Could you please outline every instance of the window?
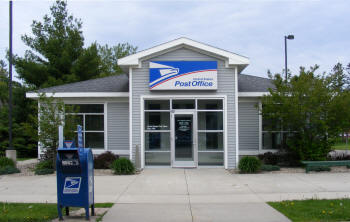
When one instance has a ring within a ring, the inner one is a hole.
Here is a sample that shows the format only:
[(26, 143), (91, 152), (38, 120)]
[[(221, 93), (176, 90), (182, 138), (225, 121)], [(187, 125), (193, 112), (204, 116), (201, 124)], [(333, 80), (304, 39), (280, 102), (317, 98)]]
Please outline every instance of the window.
[(202, 100), (200, 99), (197, 101), (198, 109), (197, 115), (198, 119), (198, 165), (214, 165), (218, 166), (223, 165), (224, 159), (224, 149), (223, 112), (223, 100), (211, 99), (213, 100)]
[(285, 148), (287, 136), (290, 135), (290, 131), (285, 129), (283, 129), (281, 121), (277, 120), (271, 120), (270, 118), (266, 118), (262, 117), (262, 149), (281, 149)]
[[(104, 141), (104, 104), (67, 104), (66, 107), (70, 107), (73, 110), (77, 110), (77, 113), (68, 113), (67, 115), (77, 115), (77, 124), (81, 124), (83, 132), (83, 143), (84, 147), (95, 149), (104, 149), (105, 146)], [(75, 138), (76, 142), (77, 145), (77, 138)]]
[(172, 108), (175, 109), (195, 109), (195, 100), (172, 100)]
[[(182, 110), (191, 109), (194, 115), (193, 116), (197, 121), (196, 126), (192, 129), (198, 129), (192, 133), (198, 142), (195, 148), (198, 152), (198, 165), (213, 166), (222, 166), (224, 163), (224, 116), (223, 99), (160, 99), (148, 99), (144, 100), (144, 140), (145, 164), (149, 166), (166, 165), (171, 165), (171, 124), (175, 129), (176, 127), (175, 123), (170, 121), (177, 121), (175, 120), (171, 120), (171, 112), (175, 112), (179, 109)], [(178, 140), (173, 141), (176, 147), (176, 142), (182, 142)]]
[(170, 157), (171, 159), (170, 150), (170, 100), (144, 100), (145, 110), (144, 130), (145, 158), (145, 165), (170, 165)]

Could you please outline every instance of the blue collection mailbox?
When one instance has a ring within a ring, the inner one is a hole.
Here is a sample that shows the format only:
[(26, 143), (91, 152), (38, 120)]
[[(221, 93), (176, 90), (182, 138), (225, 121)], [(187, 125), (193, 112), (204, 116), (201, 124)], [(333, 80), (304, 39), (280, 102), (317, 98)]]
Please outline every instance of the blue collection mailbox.
[(58, 148), (56, 164), (57, 168), (57, 203), (59, 219), (63, 221), (62, 210), (64, 207), (66, 211), (66, 215), (69, 215), (69, 207), (81, 207), (85, 208), (86, 216), (86, 220), (90, 220), (89, 213), (89, 208), (91, 205), (91, 215), (94, 215), (94, 192), (93, 157), (91, 149), (87, 148)]

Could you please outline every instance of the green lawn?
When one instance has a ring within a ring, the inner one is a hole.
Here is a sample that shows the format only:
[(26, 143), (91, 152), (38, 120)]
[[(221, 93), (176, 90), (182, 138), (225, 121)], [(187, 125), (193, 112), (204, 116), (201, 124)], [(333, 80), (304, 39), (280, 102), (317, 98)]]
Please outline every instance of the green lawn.
[[(49, 204), (27, 203), (6, 203), (0, 202), (0, 222), (46, 222), (58, 217), (57, 210), (57, 204)], [(94, 208), (110, 208), (114, 203), (96, 203)]]
[(339, 150), (350, 150), (350, 144), (349, 142), (346, 146), (346, 143), (336, 143), (333, 147), (332, 145), (332, 149)]
[(294, 222), (302, 222), (337, 221), (350, 221), (350, 199), (336, 199), (334, 200), (310, 200), (292, 201), (272, 202), (268, 202), (269, 206), (270, 205), (293, 221)]

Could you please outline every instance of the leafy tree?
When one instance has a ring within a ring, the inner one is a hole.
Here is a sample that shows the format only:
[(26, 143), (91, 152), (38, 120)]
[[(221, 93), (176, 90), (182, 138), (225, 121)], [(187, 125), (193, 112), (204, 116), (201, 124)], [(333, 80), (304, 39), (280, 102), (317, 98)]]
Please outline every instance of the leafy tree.
[(43, 21), (33, 21), (32, 26), (32, 36), (28, 35), (23, 35), (21, 40), (31, 49), (26, 51), (24, 57), (15, 56), (14, 61), (17, 73), (25, 82), (38, 88), (85, 80), (98, 77), (99, 71), (99, 58), (96, 43), (87, 48), (83, 48), (84, 44), (84, 40), (82, 32), (82, 21), (68, 14), (67, 5), (66, 1), (57, 0), (55, 4), (50, 9), (51, 14), (43, 16)]
[(123, 73), (122, 69), (117, 65), (117, 60), (126, 56), (136, 53), (137, 49), (138, 48), (133, 46), (128, 43), (119, 43), (118, 45), (111, 47), (110, 48), (107, 44), (103, 46), (99, 45), (98, 46), (98, 53), (101, 59), (101, 77), (115, 74), (119, 74)]
[(273, 125), (280, 124), (284, 131), (291, 131), (285, 141), (286, 147), (294, 152), (299, 156), (301, 160), (324, 160), (330, 150), (334, 140), (340, 133), (350, 129), (350, 97), (349, 92), (346, 88), (346, 76), (340, 70), (339, 63), (330, 75), (322, 74), (316, 74), (318, 67), (317, 65), (307, 70), (301, 66), (299, 76), (293, 76), (289, 75), (288, 81), (283, 80), (280, 74), (270, 75), (276, 89), (270, 89), (270, 95), (264, 96), (262, 100), (263, 107), (261, 111), (264, 119), (270, 120)]
[(40, 147), (44, 154), (41, 158), (45, 160), (55, 160), (57, 148), (59, 144), (59, 140), (58, 136), (59, 132), (59, 126), (64, 124), (64, 133), (66, 138), (72, 138), (74, 134), (74, 127), (78, 121), (75, 115), (65, 115), (65, 113), (74, 113), (78, 111), (70, 107), (66, 107), (61, 99), (50, 97), (46, 97), (45, 94), (41, 94), (38, 101), (39, 105), (38, 112), (38, 124), (39, 128), (38, 133), (38, 139)]

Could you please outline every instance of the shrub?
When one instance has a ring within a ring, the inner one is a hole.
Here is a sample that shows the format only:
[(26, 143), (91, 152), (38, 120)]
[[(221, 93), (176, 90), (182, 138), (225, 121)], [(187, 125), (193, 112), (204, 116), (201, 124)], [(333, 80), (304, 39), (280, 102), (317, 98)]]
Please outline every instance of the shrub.
[(272, 165), (277, 165), (279, 160), (279, 156), (278, 153), (266, 152), (266, 153), (258, 155), (259, 159), (265, 164)]
[(13, 166), (7, 165), (8, 166), (0, 167), (0, 175), (9, 174), (20, 173), (20, 170)]
[(53, 162), (52, 160), (43, 160), (39, 162), (35, 167), (34, 171), (36, 175), (41, 175), (50, 174), (54, 173), (54, 169)]
[(350, 165), (345, 166), (348, 168), (346, 169), (350, 169)]
[(54, 169), (53, 162), (52, 160), (43, 160), (41, 161), (37, 164), (35, 168), (38, 169)]
[(115, 160), (119, 158), (119, 156), (112, 153), (113, 152), (108, 151), (96, 156), (94, 159), (94, 168), (97, 169), (110, 169), (111, 167), (111, 165)]
[(114, 174), (121, 175), (127, 175), (134, 174), (135, 170), (135, 168), (133, 164), (129, 159), (125, 158), (119, 158), (112, 163), (111, 167), (114, 172)]
[(54, 173), (54, 169), (44, 168), (42, 169), (35, 169), (35, 174), (38, 175), (43, 175), (52, 174)]
[(298, 167), (302, 166), (302, 165), (300, 161), (300, 156), (294, 152), (290, 151), (284, 152), (282, 151), (275, 154), (278, 155), (279, 160), (279, 164), (277, 164), (281, 166), (294, 167)]
[(310, 166), (309, 169), (311, 171), (321, 172), (324, 171), (331, 171), (331, 168), (327, 166)]
[(7, 167), (5, 166), (10, 166), (15, 167), (15, 164), (13, 160), (6, 157), (0, 157), (0, 168)]
[(240, 161), (238, 167), (240, 171), (240, 173), (255, 173), (259, 171), (261, 166), (261, 162), (257, 157), (249, 156), (245, 156), (247, 157), (243, 157)]
[(279, 171), (280, 169), (280, 167), (276, 165), (271, 165), (265, 164), (267, 165), (262, 165), (261, 168), (262, 171)]

